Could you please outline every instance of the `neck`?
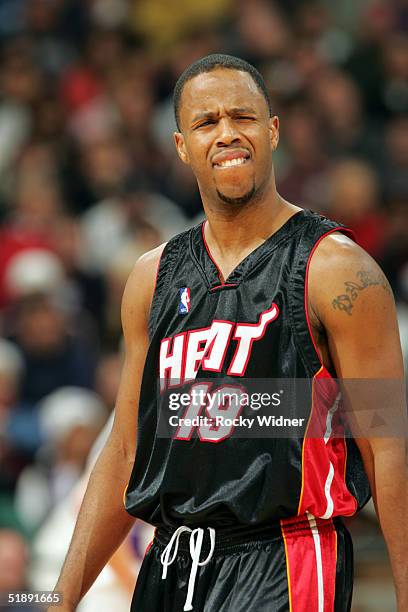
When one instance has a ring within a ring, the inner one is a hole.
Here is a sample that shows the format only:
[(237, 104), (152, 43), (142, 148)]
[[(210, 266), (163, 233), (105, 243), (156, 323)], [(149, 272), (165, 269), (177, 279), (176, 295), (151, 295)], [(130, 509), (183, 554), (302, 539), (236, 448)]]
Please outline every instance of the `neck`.
[(212, 204), (203, 200), (204, 208), (208, 221), (205, 228), (207, 242), (213, 246), (222, 255), (227, 253), (229, 257), (241, 253), (248, 248), (255, 248), (271, 235), (291, 216), (300, 209), (284, 200), (277, 192), (274, 184), (267, 196), (257, 200), (252, 200), (245, 205), (237, 207), (223, 203)]
[(205, 235), (208, 246), (220, 269), (223, 280), (227, 278), (235, 267), (248, 255), (274, 233), (292, 216), (301, 209), (284, 200), (274, 189), (269, 197), (256, 200), (236, 209), (225, 204), (211, 207), (204, 200), (204, 208), (208, 221), (205, 227)]

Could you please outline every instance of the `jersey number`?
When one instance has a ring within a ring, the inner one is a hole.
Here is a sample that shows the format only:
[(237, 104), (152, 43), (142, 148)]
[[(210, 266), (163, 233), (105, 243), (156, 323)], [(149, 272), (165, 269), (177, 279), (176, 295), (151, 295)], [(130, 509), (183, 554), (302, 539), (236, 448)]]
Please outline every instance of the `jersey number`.
[(209, 442), (218, 443), (231, 436), (235, 427), (235, 421), (239, 416), (243, 408), (243, 404), (240, 400), (243, 391), (240, 386), (224, 385), (215, 389), (210, 393), (211, 383), (197, 383), (191, 387), (191, 401), (182, 417), (174, 438), (178, 440), (190, 440), (195, 429), (201, 442)]

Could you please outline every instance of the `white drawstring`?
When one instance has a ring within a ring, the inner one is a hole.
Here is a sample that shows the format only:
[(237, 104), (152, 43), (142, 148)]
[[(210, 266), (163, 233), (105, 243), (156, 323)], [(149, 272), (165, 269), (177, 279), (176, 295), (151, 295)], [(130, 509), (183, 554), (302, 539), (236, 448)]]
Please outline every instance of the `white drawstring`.
[(211, 559), (214, 551), (215, 543), (215, 529), (208, 527), (211, 542), (210, 551), (206, 559), (200, 562), (200, 557), (204, 533), (204, 528), (197, 528), (193, 530), (186, 526), (180, 526), (173, 534), (169, 542), (161, 555), (161, 562), (163, 566), (162, 579), (167, 578), (167, 569), (174, 561), (178, 552), (179, 538), (183, 532), (190, 532), (190, 553), (192, 561), (192, 566), (190, 572), (186, 601), (184, 607), (184, 612), (188, 612), (193, 610), (192, 602), (194, 591), (195, 582), (198, 566), (205, 566)]
[[(178, 548), (178, 541), (181, 534), (186, 531), (191, 532), (191, 529), (185, 526), (180, 526), (182, 527), (177, 528), (163, 552), (161, 556), (161, 562), (163, 566), (162, 579), (165, 579), (167, 576), (167, 567), (173, 563), (177, 554)], [(174, 543), (175, 543), (173, 555), (169, 562), (169, 559), (172, 549)]]

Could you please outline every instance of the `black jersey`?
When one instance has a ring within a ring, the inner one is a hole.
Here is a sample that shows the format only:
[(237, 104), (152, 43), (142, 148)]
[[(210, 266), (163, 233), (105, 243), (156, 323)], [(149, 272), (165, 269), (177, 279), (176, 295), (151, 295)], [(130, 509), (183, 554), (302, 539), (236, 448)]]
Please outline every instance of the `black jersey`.
[[(276, 232), (244, 259), (223, 283), (205, 241), (203, 223), (171, 239), (162, 253), (149, 320), (150, 347), (147, 354), (141, 388), (136, 459), (125, 497), (126, 510), (133, 515), (155, 525), (260, 526), (308, 512), (316, 517), (351, 516), (368, 498), (369, 490), (360, 455), (353, 439), (326, 436), (316, 437), (251, 439), (225, 435), (214, 441), (203, 426), (200, 436), (191, 430), (168, 439), (157, 436), (158, 399), (163, 386), (207, 376), (242, 381), (243, 377), (273, 379), (306, 379), (310, 381), (310, 395), (306, 398), (309, 424), (318, 413), (325, 418), (338, 398), (337, 387), (320, 360), (311, 332), (307, 309), (307, 275), (312, 253), (322, 238), (332, 232), (348, 230), (306, 209), (295, 214)], [(314, 397), (314, 381), (326, 378), (329, 390), (323, 398)]]

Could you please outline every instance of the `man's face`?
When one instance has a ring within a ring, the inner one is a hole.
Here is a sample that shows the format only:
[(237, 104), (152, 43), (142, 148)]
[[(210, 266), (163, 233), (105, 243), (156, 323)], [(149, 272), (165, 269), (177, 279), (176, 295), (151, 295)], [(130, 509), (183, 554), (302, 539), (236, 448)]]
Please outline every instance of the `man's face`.
[(242, 205), (266, 191), (272, 176), (272, 152), (277, 147), (279, 122), (277, 117), (270, 118), (267, 102), (250, 75), (246, 72), (221, 68), (196, 76), (185, 84), (180, 103), (180, 132), (175, 132), (175, 143), (181, 160), (190, 165), (197, 179), (201, 194), (212, 202), (221, 201), (233, 205)]

